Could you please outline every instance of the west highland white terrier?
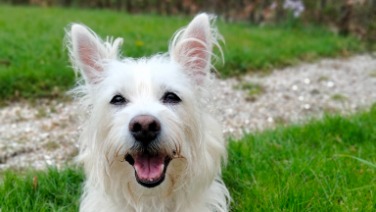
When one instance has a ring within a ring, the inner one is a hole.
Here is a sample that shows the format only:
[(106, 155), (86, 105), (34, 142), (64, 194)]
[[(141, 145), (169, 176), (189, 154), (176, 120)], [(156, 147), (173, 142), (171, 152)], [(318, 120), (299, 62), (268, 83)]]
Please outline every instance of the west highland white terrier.
[(83, 127), (80, 139), (80, 152), (78, 158), (84, 165), (86, 180), (80, 206), (80, 211), (130, 211), (159, 212), (187, 211), (191, 212), (212, 211), (220, 212), (228, 211), (230, 195), (221, 178), (221, 166), (226, 157), (226, 149), (220, 125), (212, 113), (210, 86), (213, 78), (210, 73), (213, 46), (218, 46), (219, 35), (213, 24), (213, 18), (206, 14), (198, 14), (187, 27), (178, 31), (170, 42), (168, 53), (140, 59), (124, 58), (119, 57), (119, 47), (122, 43), (122, 38), (102, 40), (92, 31), (84, 25), (72, 24), (67, 31), (67, 42), (71, 60), (75, 70), (81, 74), (83, 80), (73, 91), (85, 109)]

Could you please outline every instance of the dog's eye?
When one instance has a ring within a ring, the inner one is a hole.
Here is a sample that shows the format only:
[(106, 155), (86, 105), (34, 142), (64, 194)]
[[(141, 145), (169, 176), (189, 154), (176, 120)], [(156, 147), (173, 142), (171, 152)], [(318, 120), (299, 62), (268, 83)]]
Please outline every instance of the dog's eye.
[(127, 101), (123, 96), (119, 95), (116, 95), (111, 99), (110, 104), (117, 105), (122, 105), (126, 103), (127, 103)]
[(176, 104), (182, 101), (175, 93), (171, 92), (166, 92), (162, 98), (162, 102), (166, 104)]

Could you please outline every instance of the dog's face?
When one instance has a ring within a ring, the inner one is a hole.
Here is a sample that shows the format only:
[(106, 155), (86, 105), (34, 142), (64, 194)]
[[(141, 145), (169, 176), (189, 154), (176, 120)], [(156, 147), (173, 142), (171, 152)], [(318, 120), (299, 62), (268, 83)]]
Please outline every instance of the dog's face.
[(209, 17), (203, 14), (198, 16), (189, 24), (187, 28), (179, 32), (170, 45), (169, 55), (161, 55), (146, 59), (120, 59), (117, 52), (122, 40), (117, 38), (114, 42), (103, 42), (91, 31), (82, 25), (74, 24), (69, 32), (70, 51), (73, 64), (85, 79), (85, 83), (82, 87), (87, 103), (91, 108), (89, 121), (92, 140), (86, 147), (90, 154), (97, 154), (98, 160), (105, 159), (110, 164), (114, 161), (126, 161), (133, 167), (135, 180), (144, 187), (155, 187), (162, 183), (166, 177), (166, 171), (173, 160), (182, 158), (188, 166), (193, 163), (197, 163), (201, 140), (201, 116), (200, 112), (201, 98), (201, 89), (205, 84), (209, 74), (213, 41), (214, 41)]
[(198, 136), (193, 133), (198, 118), (191, 107), (196, 105), (194, 96), (195, 90), (187, 77), (172, 64), (167, 61), (161, 64), (161, 59), (153, 60), (110, 62), (107, 67), (109, 74), (98, 86), (93, 99), (93, 111), (98, 119), (97, 127), (105, 129), (103, 133), (105, 149), (107, 158), (125, 159), (134, 169), (137, 182), (146, 187), (153, 187), (158, 185), (164, 180), (166, 171), (171, 160), (178, 158), (190, 158), (189, 154), (195, 144), (188, 145), (189, 142), (196, 141)]

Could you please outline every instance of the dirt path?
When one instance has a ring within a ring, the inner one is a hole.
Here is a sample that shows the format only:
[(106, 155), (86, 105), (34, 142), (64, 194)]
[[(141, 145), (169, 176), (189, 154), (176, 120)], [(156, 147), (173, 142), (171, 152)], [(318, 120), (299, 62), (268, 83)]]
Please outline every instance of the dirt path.
[[(221, 117), (224, 125), (224, 133), (228, 136), (239, 138), (245, 133), (272, 127), (279, 123), (289, 123), (307, 120), (307, 118), (322, 116), (324, 112), (352, 113), (368, 107), (376, 102), (376, 59), (365, 55), (342, 59), (333, 59), (323, 60), (313, 64), (306, 64), (275, 71), (271, 74), (266, 76), (259, 76), (249, 75), (239, 79), (220, 80), (214, 88), (216, 94), (215, 99), (219, 105)], [(42, 101), (35, 106), (25, 103), (19, 103), (6, 107), (0, 108), (0, 169), (9, 168), (19, 168), (31, 167), (39, 169), (43, 168), (47, 165), (55, 165), (60, 166), (70, 161), (77, 153), (77, 140), (79, 128), (76, 120), (77, 114), (77, 107), (70, 102)]]

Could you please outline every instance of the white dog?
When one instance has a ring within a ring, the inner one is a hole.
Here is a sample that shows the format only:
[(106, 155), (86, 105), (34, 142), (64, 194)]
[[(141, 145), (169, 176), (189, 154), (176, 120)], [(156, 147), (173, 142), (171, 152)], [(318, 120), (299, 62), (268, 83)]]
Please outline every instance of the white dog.
[(73, 90), (86, 110), (82, 133), (80, 137), (80, 146), (79, 160), (83, 162), (86, 176), (86, 181), (80, 207), (80, 211), (138, 211), (151, 212), (166, 211), (170, 212), (179, 211), (199, 212), (204, 211), (228, 211), (230, 195), (221, 178), (221, 163), (226, 159), (226, 149), (220, 125), (211, 113), (209, 85), (212, 78), (210, 73), (213, 46), (218, 46), (217, 39), (219, 35), (211, 23), (212, 18), (206, 14), (200, 14), (185, 28), (176, 33), (169, 46), (169, 53), (142, 59), (120, 58), (118, 51), (123, 39), (102, 41), (96, 34), (83, 25), (73, 24), (67, 31), (68, 46), (73, 66), (83, 77), (83, 83)]

